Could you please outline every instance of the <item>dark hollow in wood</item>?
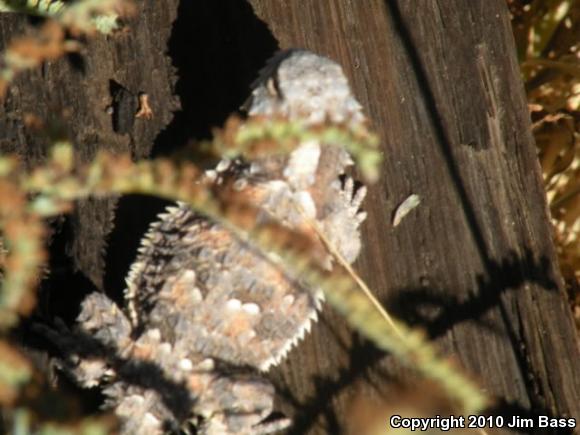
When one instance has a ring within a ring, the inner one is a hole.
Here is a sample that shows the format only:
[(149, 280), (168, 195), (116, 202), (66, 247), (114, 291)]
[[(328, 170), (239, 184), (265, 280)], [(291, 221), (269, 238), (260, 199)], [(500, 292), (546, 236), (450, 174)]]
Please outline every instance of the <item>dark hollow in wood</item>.
[[(136, 158), (169, 154), (188, 142), (203, 139), (242, 103), (259, 68), (277, 48), (304, 47), (333, 58), (343, 66), (381, 138), (385, 157), (380, 182), (371, 188), (365, 207), (370, 216), (365, 226), (365, 248), (356, 268), (388, 308), (404, 321), (425, 329), (447, 354), (452, 355), (499, 400), (495, 411), (506, 416), (573, 416), (580, 420), (580, 375), (578, 341), (564, 293), (551, 238), (545, 200), (505, 1), (499, 0), (394, 1), (306, 0), (290, 2), (280, 0), (164, 1), (147, 0), (139, 3), (139, 13), (128, 34), (92, 39), (79, 59), (63, 59), (21, 76), (10, 88), (7, 100), (0, 106), (0, 150), (21, 154), (30, 165), (45, 158), (48, 141), (24, 127), (23, 116), (28, 113), (62, 122), (84, 161), (91, 158), (100, 147), (132, 153)], [(354, 396), (377, 397), (387, 394), (411, 375), (352, 331), (329, 307), (314, 331), (272, 376), (280, 392), (280, 408), (296, 420), (289, 434), (346, 432)], [(44, 284), (39, 313), (48, 317), (62, 315), (72, 320), (80, 294), (97, 287), (119, 298), (126, 269), (134, 257), (138, 239), (162, 204), (149, 198), (123, 198), (114, 217), (116, 199), (83, 201), (68, 218), (53, 222), (53, 277)], [(107, 108), (111, 101), (109, 83), (113, 81), (134, 93), (148, 92), (155, 115), (152, 120), (137, 119), (124, 135), (114, 131)], [(0, 47), (28, 26), (24, 16), (0, 14)], [(421, 196), (421, 204), (394, 229), (390, 221), (394, 208), (412, 192)], [(112, 248), (103, 256), (108, 240)]]

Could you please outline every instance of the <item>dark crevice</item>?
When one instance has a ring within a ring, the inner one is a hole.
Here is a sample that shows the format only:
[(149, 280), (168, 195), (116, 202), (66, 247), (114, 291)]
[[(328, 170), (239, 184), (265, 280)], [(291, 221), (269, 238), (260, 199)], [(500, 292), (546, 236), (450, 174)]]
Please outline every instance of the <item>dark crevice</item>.
[(181, 110), (175, 113), (174, 119), (157, 138), (153, 150), (153, 156), (166, 155), (188, 143), (210, 138), (213, 128), (221, 126), (229, 115), (237, 111), (239, 107), (249, 95), (251, 83), (255, 80), (258, 71), (278, 48), (278, 44), (265, 24), (254, 13), (250, 3), (238, 0), (204, 0), (196, 1), (182, 0), (180, 4), (169, 42), (168, 52), (177, 71), (178, 81), (174, 89), (181, 103)]
[[(152, 153), (153, 157), (170, 154), (187, 143), (210, 137), (212, 128), (222, 125), (227, 116), (236, 111), (250, 93), (250, 85), (257, 76), (259, 70), (277, 49), (278, 45), (265, 24), (255, 15), (248, 2), (237, 0), (201, 0), (197, 1), (181, 0), (167, 48), (178, 75), (175, 91), (182, 107), (166, 128), (156, 138)], [(86, 295), (97, 289), (90, 279), (75, 268), (68, 251), (72, 240), (82, 237), (74, 232), (68, 217), (55, 234), (50, 246), (50, 274), (44, 281), (39, 292), (39, 304), (33, 316), (22, 322), (15, 334), (19, 334), (24, 347), (46, 352), (46, 344), (29, 328), (36, 322), (51, 324), (55, 317), (62, 318), (67, 325), (72, 325), (80, 310), (80, 304)], [(114, 227), (107, 239), (105, 257), (104, 292), (120, 306), (124, 306), (123, 295), (127, 273), (137, 254), (137, 248), (149, 225), (169, 202), (150, 197), (132, 195), (120, 198), (115, 212)], [(116, 122), (117, 133), (122, 134), (128, 130)], [(92, 410), (96, 411), (102, 400), (92, 400)], [(132, 105), (126, 113), (134, 114)], [(111, 88), (119, 91), (120, 84)]]
[(120, 198), (115, 211), (114, 227), (108, 238), (105, 259), (105, 265), (104, 286), (106, 294), (120, 306), (124, 308), (124, 290), (126, 286), (125, 279), (128, 274), (131, 265), (137, 257), (137, 250), (150, 224), (156, 220), (158, 215), (169, 205), (169, 201), (153, 197), (137, 195), (131, 195)]
[[(211, 137), (212, 128), (222, 125), (226, 118), (240, 106), (250, 93), (250, 85), (257, 76), (259, 70), (277, 49), (278, 45), (264, 22), (257, 17), (248, 2), (236, 0), (215, 1), (211, 0), (190, 1), (182, 0), (179, 5), (177, 14), (168, 43), (168, 53), (177, 72), (178, 80), (174, 89), (181, 103), (181, 108), (167, 127), (156, 138), (152, 152), (152, 157), (169, 155), (181, 149), (184, 145)], [(115, 225), (108, 241), (106, 262), (105, 287), (109, 296), (122, 306), (125, 281), (130, 265), (135, 259), (138, 246), (149, 225), (169, 202), (149, 197), (131, 196), (120, 199), (115, 215)]]

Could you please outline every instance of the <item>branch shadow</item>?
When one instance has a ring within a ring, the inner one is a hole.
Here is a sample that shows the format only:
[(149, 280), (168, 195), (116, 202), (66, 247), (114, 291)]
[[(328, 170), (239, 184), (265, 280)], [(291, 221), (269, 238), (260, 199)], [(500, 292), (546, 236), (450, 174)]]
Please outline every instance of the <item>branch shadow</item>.
[[(35, 339), (40, 342), (48, 354), (55, 356), (61, 361), (65, 373), (72, 377), (79, 360), (85, 361), (98, 360), (106, 362), (106, 367), (116, 373), (112, 376), (106, 372), (99, 380), (99, 385), (90, 389), (97, 393), (95, 400), (99, 400), (95, 408), (107, 403), (104, 392), (95, 391), (105, 387), (112, 387), (115, 392), (110, 398), (123, 398), (131, 386), (143, 389), (144, 394), (148, 391), (153, 391), (158, 395), (163, 405), (171, 414), (171, 418), (162, 422), (164, 433), (171, 434), (196, 434), (195, 422), (199, 423), (199, 419), (212, 419), (211, 415), (196, 414), (200, 409), (194, 410), (197, 403), (205, 398), (197, 394), (204, 391), (212, 384), (219, 384), (221, 379), (244, 379), (261, 378), (260, 370), (251, 366), (235, 364), (212, 357), (214, 365), (209, 372), (212, 378), (207, 386), (189, 381), (187, 377), (182, 381), (171, 379), (171, 375), (161, 363), (141, 357), (135, 357), (127, 350), (132, 348), (136, 342), (129, 344), (122, 350), (109, 340), (116, 338), (105, 334), (99, 338), (79, 329), (71, 331), (56, 323), (54, 327), (46, 323), (38, 323), (30, 324), (29, 333), (36, 335)], [(250, 411), (232, 406), (223, 410), (232, 414), (246, 415)], [(283, 416), (275, 410), (261, 421), (271, 422)], [(227, 401), (222, 401), (212, 405), (229, 406)], [(89, 388), (76, 387), (86, 394)], [(189, 374), (197, 373), (195, 369)], [(93, 373), (89, 367), (88, 373)], [(202, 368), (199, 373), (205, 373)]]
[[(168, 44), (168, 54), (172, 59), (178, 78), (174, 90), (181, 103), (181, 107), (170, 124), (158, 135), (153, 146), (152, 157), (168, 155), (189, 141), (209, 138), (213, 127), (222, 125), (227, 116), (236, 111), (249, 94), (251, 84), (257, 76), (259, 70), (279, 47), (265, 23), (258, 18), (248, 2), (236, 0), (201, 0), (197, 1), (181, 0)], [(23, 345), (42, 352), (47, 348), (30, 327), (35, 323), (47, 323), (56, 317), (62, 318), (67, 325), (73, 325), (79, 312), (81, 301), (90, 293), (98, 290), (86, 276), (74, 269), (68, 250), (68, 245), (75, 235), (66, 221), (50, 245), (50, 263), (51, 275), (43, 281), (39, 295), (40, 302), (34, 316), (24, 320), (16, 334), (21, 334)], [(138, 195), (120, 197), (117, 204), (113, 229), (107, 238), (103, 284), (106, 294), (120, 306), (124, 306), (123, 295), (127, 273), (136, 256), (137, 248), (149, 225), (169, 203), (156, 198)], [(144, 367), (137, 372), (150, 371), (154, 379), (159, 378), (153, 368)], [(99, 406), (92, 399), (93, 410)], [(85, 388), (79, 398), (88, 394)], [(166, 385), (159, 379), (158, 385)]]
[[(476, 322), (480, 327), (493, 328), (479, 319), (488, 311), (500, 308), (502, 295), (530, 283), (542, 286), (548, 291), (557, 290), (557, 285), (550, 276), (551, 267), (547, 258), (535, 259), (530, 251), (526, 249), (524, 258), (519, 258), (512, 252), (503, 261), (492, 263), (491, 274), (487, 276), (477, 275), (478, 289), (469, 299), (461, 301), (444, 289), (406, 288), (393, 292), (397, 295), (386, 301), (385, 305), (390, 313), (401, 319), (413, 319), (408, 324), (426, 331), (430, 339), (435, 339), (444, 335), (453, 326), (465, 321)], [(329, 433), (341, 434), (340, 420), (333, 410), (333, 399), (345, 389), (351, 387), (354, 381), (361, 379), (370, 384), (370, 374), (383, 385), (401, 382), (384, 367), (385, 358), (393, 358), (377, 348), (370, 342), (353, 336), (353, 344), (348, 349), (337, 337), (337, 342), (349, 356), (349, 363), (340, 369), (338, 379), (334, 376), (315, 375), (311, 378), (315, 388), (315, 393), (302, 402), (285, 385), (276, 385), (277, 390), (286, 402), (298, 410), (292, 427), (287, 433), (291, 435), (306, 433), (314, 428), (321, 417), (327, 428), (332, 429)], [(495, 399), (495, 405), (487, 411), (489, 415), (502, 415), (508, 422), (514, 417), (537, 419), (540, 415), (555, 417), (540, 398), (536, 398), (530, 393), (531, 408), (523, 403), (509, 402), (500, 397)], [(518, 346), (515, 351), (520, 371), (525, 374), (530, 372), (532, 368), (528, 365), (526, 356)], [(526, 385), (528, 393), (537, 390), (536, 385)], [(560, 428), (552, 433), (570, 433)], [(373, 383), (372, 388), (379, 392), (381, 387)], [(521, 376), (527, 382), (531, 382), (527, 376)], [(551, 433), (547, 428), (544, 433)]]
[[(257, 71), (278, 47), (264, 23), (257, 18), (247, 3), (234, 0), (216, 2), (209, 0), (193, 2), (182, 0), (169, 44), (169, 51), (179, 75), (176, 91), (180, 98), (182, 109), (156, 140), (152, 156), (169, 154), (191, 139), (197, 140), (209, 138), (212, 126), (221, 125), (228, 115), (237, 109), (244, 100)], [(509, 289), (527, 282), (539, 283), (549, 290), (557, 287), (549, 277), (548, 260), (542, 259), (538, 264), (527, 251), (524, 259), (517, 259), (514, 254), (499, 263), (494, 263), (490, 258), (458, 170), (454, 165), (449, 142), (440, 121), (434, 121), (446, 157), (468, 221), (486, 267), (486, 276), (478, 277), (479, 287), (477, 294), (465, 302), (449, 296), (436, 297), (422, 289), (403, 289), (398, 293), (405, 296), (388, 302), (401, 319), (412, 318), (415, 325), (424, 327), (433, 338), (441, 336), (453, 325), (469, 320), (477, 321), (488, 309), (501, 308), (501, 295)], [(330, 433), (340, 433), (339, 419), (331, 408), (332, 398), (377, 367), (385, 354), (365, 340), (354, 338), (352, 347), (348, 348), (349, 363), (340, 373), (338, 381), (323, 375), (313, 376), (312, 381), (316, 387), (316, 394), (303, 403), (294, 397), (287, 387), (279, 386), (280, 395), (301, 410), (289, 434), (301, 434), (311, 428), (321, 414), (326, 421)], [(122, 198), (118, 208), (116, 228), (111, 236), (106, 264), (110, 267), (104, 280), (114, 301), (120, 302), (124, 286), (123, 279), (141, 238), (149, 223), (162, 208), (162, 204), (139, 204), (144, 199)], [(160, 385), (161, 390), (175, 392), (175, 397), (181, 397), (180, 386), (171, 385), (158, 373), (159, 367), (135, 367), (135, 373), (141, 373), (134, 382), (142, 382), (141, 377), (150, 379), (141, 386), (149, 388)], [(504, 403), (496, 411), (514, 415), (549, 415), (548, 411), (540, 406), (531, 411), (518, 404)], [(434, 119), (438, 120), (433, 94), (427, 90), (428, 100)], [(437, 309), (436, 317), (425, 316), (420, 304), (429, 304), (428, 310)], [(526, 371), (525, 355), (519, 355), (521, 369)], [(113, 355), (116, 349), (103, 349)], [(122, 359), (116, 364), (127, 364)], [(168, 405), (177, 406), (168, 399)], [(385, 380), (394, 381), (384, 374)], [(513, 340), (514, 349), (519, 349)], [(449, 293), (442, 289), (441, 294)]]
[[(76, 354), (82, 359), (88, 360), (93, 359), (103, 359), (117, 374), (119, 380), (127, 384), (155, 391), (160, 397), (163, 403), (173, 414), (178, 420), (185, 421), (188, 417), (192, 408), (196, 402), (187, 388), (185, 384), (178, 383), (168, 378), (161, 367), (155, 363), (143, 360), (133, 360), (119, 356), (119, 349), (113, 345), (104, 343), (92, 336), (82, 331), (69, 332), (67, 335), (49, 326), (45, 323), (38, 323), (30, 327), (39, 336), (44, 336), (45, 346), (53, 356), (57, 356), (62, 362), (64, 355)], [(55, 333), (59, 333), (61, 343), (56, 343), (41, 331), (46, 329), (51, 330)], [(87, 388), (81, 391), (87, 392)]]
[(392, 385), (399, 385), (399, 380), (389, 375), (387, 371), (377, 367), (385, 356), (383, 351), (375, 347), (373, 343), (361, 337), (354, 331), (351, 336), (351, 345), (347, 347), (346, 343), (341, 343), (337, 335), (333, 330), (332, 325), (327, 324), (328, 329), (334, 334), (339, 345), (349, 357), (349, 363), (338, 371), (338, 379), (334, 376), (316, 375), (311, 377), (311, 381), (314, 386), (315, 394), (304, 401), (299, 400), (293, 393), (289, 386), (275, 383), (277, 394), (288, 404), (297, 411), (293, 417), (292, 426), (287, 430), (286, 435), (300, 435), (309, 432), (316, 424), (318, 420), (322, 417), (327, 432), (338, 435), (344, 432), (339, 418), (335, 412), (332, 399), (346, 389), (352, 387), (354, 383), (362, 379), (366, 385), (372, 386), (378, 395), (382, 393), (381, 388), (370, 377), (371, 370), (380, 371), (381, 381), (388, 382)]
[(557, 291), (558, 287), (554, 279), (550, 277), (552, 268), (548, 258), (542, 257), (538, 260), (534, 259), (534, 254), (526, 248), (523, 258), (519, 258), (513, 250), (499, 263), (492, 262), (486, 276), (480, 274), (476, 276), (477, 290), (467, 298), (460, 298), (443, 289), (422, 288), (404, 288), (393, 291), (394, 296), (390, 297), (384, 304), (390, 312), (400, 319), (404, 319), (409, 325), (419, 327), (427, 332), (432, 340), (445, 334), (450, 328), (464, 321), (476, 322), (480, 326), (493, 330), (493, 326), (481, 319), (484, 314), (500, 305), (502, 295), (525, 284), (535, 284), (548, 291)]

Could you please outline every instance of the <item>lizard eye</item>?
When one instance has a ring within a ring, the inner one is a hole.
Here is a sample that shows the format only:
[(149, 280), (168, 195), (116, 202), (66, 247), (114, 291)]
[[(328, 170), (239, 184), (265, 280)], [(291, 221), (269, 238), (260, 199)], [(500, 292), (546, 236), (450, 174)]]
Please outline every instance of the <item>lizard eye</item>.
[(281, 99), (282, 97), (282, 93), (279, 87), (279, 83), (277, 77), (278, 76), (274, 76), (269, 78), (266, 83), (266, 87), (269, 95), (274, 98)]

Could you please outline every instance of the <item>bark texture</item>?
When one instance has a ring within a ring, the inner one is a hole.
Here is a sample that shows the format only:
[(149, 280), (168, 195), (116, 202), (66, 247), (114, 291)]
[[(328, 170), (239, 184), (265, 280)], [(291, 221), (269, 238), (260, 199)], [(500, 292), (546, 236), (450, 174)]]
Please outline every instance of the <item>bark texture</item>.
[[(167, 154), (188, 142), (204, 138), (243, 102), (260, 66), (279, 48), (303, 47), (333, 58), (341, 64), (380, 136), (385, 157), (380, 181), (371, 188), (365, 207), (370, 217), (364, 226), (365, 246), (356, 268), (388, 308), (404, 321), (422, 328), (498, 399), (496, 412), (523, 417), (542, 415), (580, 417), (580, 375), (578, 342), (556, 261), (542, 185), (506, 4), (501, 0), (390, 1), (310, 0), (289, 2), (280, 0), (164, 1), (147, 0), (141, 3), (128, 33), (91, 40), (80, 55), (46, 65), (17, 79), (0, 109), (0, 150), (21, 154), (32, 164), (45, 158), (48, 142), (24, 124), (26, 113), (60, 123), (75, 141), (82, 159), (87, 161), (100, 147), (132, 153), (137, 158)], [(340, 317), (326, 307), (324, 318), (302, 345), (271, 375), (280, 391), (281, 408), (296, 421), (289, 433), (340, 433), (348, 424), (354, 396), (379, 396), (393, 390), (394, 379), (408, 376), (396, 363), (352, 332)], [(67, 219), (54, 223), (52, 277), (45, 285), (40, 310), (50, 315), (74, 316), (75, 302), (94, 287), (118, 296), (139, 240), (161, 203), (138, 197), (121, 199), (114, 214), (116, 200), (83, 201)], [(123, 117), (118, 98), (137, 98), (138, 92), (148, 92), (155, 116), (152, 120), (113, 119), (106, 107), (120, 108), (115, 116)], [(24, 16), (0, 14), (0, 48), (29, 26)], [(391, 224), (395, 208), (411, 193), (421, 196), (421, 203), (396, 228)]]

